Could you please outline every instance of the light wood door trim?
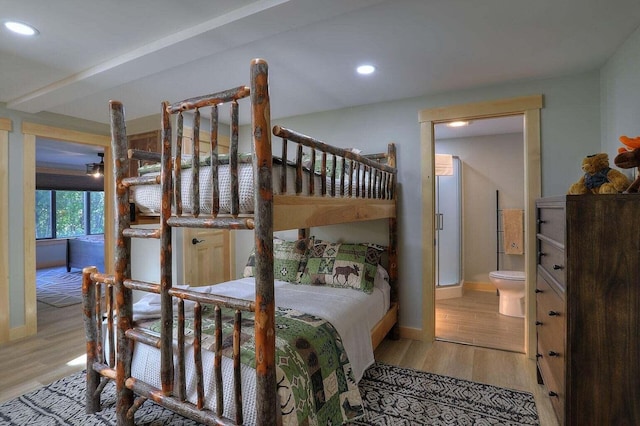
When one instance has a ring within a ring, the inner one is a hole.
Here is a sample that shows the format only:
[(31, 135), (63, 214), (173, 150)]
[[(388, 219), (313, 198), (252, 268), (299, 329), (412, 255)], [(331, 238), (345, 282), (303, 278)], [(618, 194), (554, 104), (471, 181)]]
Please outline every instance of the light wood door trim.
[(8, 236), (9, 230), (8, 213), (8, 193), (9, 189), (8, 182), (8, 175), (9, 165), (8, 134), (12, 128), (12, 124), (11, 120), (4, 118), (0, 118), (0, 344), (6, 342), (10, 339), (10, 301), (9, 286), (9, 240)]
[[(535, 200), (541, 196), (540, 131), (540, 110), (543, 106), (543, 95), (529, 96), (426, 109), (419, 112), (419, 121), (421, 126), (422, 186), (422, 241), (429, 242), (435, 240), (433, 219), (435, 211), (434, 164), (434, 124), (456, 120), (467, 120), (524, 114), (525, 214), (525, 269), (527, 285), (526, 301), (525, 350), (530, 359), (534, 355), (536, 346), (535, 333), (535, 266)], [(426, 341), (433, 341), (435, 337), (435, 323), (434, 252), (433, 244), (425, 243), (423, 247), (423, 287), (422, 339)]]
[(105, 158), (104, 184), (105, 222), (104, 226), (105, 236), (105, 264), (106, 272), (112, 271), (113, 259), (113, 187), (112, 158), (110, 136), (77, 131), (27, 122), (22, 122), (23, 153), (23, 171), (24, 197), (23, 210), (24, 232), (24, 281), (25, 326), (11, 333), (11, 340), (35, 334), (37, 330), (37, 309), (35, 285), (35, 146), (37, 137), (44, 137), (69, 142), (100, 146), (104, 148)]

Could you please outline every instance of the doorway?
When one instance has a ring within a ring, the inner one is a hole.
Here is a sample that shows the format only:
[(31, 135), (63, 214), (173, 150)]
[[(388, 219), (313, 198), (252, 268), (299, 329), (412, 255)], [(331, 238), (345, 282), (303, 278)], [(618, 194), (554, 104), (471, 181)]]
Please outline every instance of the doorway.
[[(489, 276), (490, 272), (497, 270), (511, 270), (524, 271), (524, 253), (504, 253), (502, 215), (505, 209), (522, 211), (524, 207), (523, 136), (523, 115), (518, 115), (476, 120), (464, 122), (464, 127), (453, 127), (448, 122), (435, 125), (436, 193), (436, 258), (441, 258), (436, 265), (438, 271), (454, 267), (462, 271), (460, 279), (442, 281), (442, 275), (436, 283), (436, 339), (475, 346), (524, 353), (524, 318), (500, 314), (500, 298)], [(442, 186), (447, 180), (460, 181), (458, 185)], [(441, 235), (461, 235), (453, 240), (440, 237)], [(522, 237), (522, 214), (518, 226)], [(457, 286), (442, 287), (453, 281)]]
[[(532, 233), (535, 228), (535, 216), (534, 211), (535, 199), (541, 196), (540, 162), (540, 110), (542, 106), (542, 95), (531, 96), (421, 110), (419, 116), (421, 126), (422, 188), (422, 237), (422, 241), (435, 241), (435, 181), (434, 177), (435, 139), (434, 124), (458, 120), (470, 120), (520, 114), (524, 115), (525, 212), (524, 216), (525, 240), (525, 272), (527, 284), (525, 300), (525, 351), (531, 358), (535, 349), (535, 331), (534, 318), (535, 309), (533, 292), (534, 286), (529, 284), (535, 282), (535, 237)], [(435, 259), (434, 246), (430, 244), (423, 244), (423, 317), (422, 326), (423, 340), (430, 341), (435, 340)]]
[[(35, 199), (36, 157), (36, 138), (48, 138), (75, 143), (98, 146), (104, 150), (104, 161), (108, 166), (112, 161), (112, 156), (109, 136), (75, 131), (32, 123), (23, 122), (22, 126), (23, 138), (23, 181), (25, 195), (24, 199), (23, 218), (25, 226), (23, 235), (25, 248), (24, 253), (24, 287), (25, 325), (12, 335), (12, 339), (34, 335), (37, 331), (36, 277), (35, 246)], [(111, 168), (107, 166), (104, 170), (104, 205), (105, 209), (104, 220), (104, 235), (113, 235), (112, 174)], [(104, 243), (105, 269), (110, 272), (112, 263), (113, 241), (107, 237)]]

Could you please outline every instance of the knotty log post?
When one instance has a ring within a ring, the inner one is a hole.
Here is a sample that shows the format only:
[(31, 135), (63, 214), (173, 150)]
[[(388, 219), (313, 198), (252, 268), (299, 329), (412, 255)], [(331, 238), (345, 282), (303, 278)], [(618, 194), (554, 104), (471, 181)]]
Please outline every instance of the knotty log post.
[[(199, 138), (200, 128), (200, 112), (197, 108), (194, 113), (192, 148), (192, 156), (191, 161), (192, 167), (191, 194), (192, 210), (191, 212), (194, 217), (198, 217), (200, 214), (200, 185), (199, 181), (200, 175), (200, 146)], [(180, 165), (175, 166), (180, 168)]]
[(183, 134), (183, 116), (182, 111), (178, 113), (177, 120), (177, 130), (176, 146), (174, 174), (174, 192), (175, 198), (174, 200), (176, 208), (176, 215), (181, 216), (183, 211), (181, 186), (182, 184), (181, 174), (182, 170), (182, 156)]
[(256, 282), (255, 331), (256, 372), (256, 396), (257, 424), (266, 425), (276, 424), (277, 408), (275, 366), (275, 318), (273, 255), (273, 199), (272, 176), (272, 157), (270, 119), (270, 104), (268, 88), (268, 65), (263, 59), (253, 59), (251, 64), (252, 140), (255, 156), (253, 163), (253, 171), (257, 184), (257, 190), (254, 195), (255, 211)]
[(239, 108), (237, 100), (231, 102), (231, 126), (230, 131), (231, 135), (230, 142), (229, 165), (230, 177), (231, 201), (231, 214), (233, 217), (237, 217), (239, 213), (239, 188), (238, 165), (238, 154), (239, 132)]
[(83, 314), (85, 327), (86, 347), (87, 358), (86, 363), (86, 413), (91, 414), (100, 411), (100, 395), (95, 393), (100, 381), (100, 374), (94, 370), (93, 365), (98, 361), (97, 346), (98, 348), (97, 327), (95, 317), (96, 302), (95, 293), (95, 286), (90, 278), (90, 274), (97, 271), (95, 267), (83, 268), (82, 288), (83, 302)]
[(131, 376), (131, 364), (133, 344), (127, 339), (125, 332), (132, 327), (132, 291), (124, 286), (124, 280), (130, 277), (130, 240), (123, 235), (124, 230), (130, 227), (130, 214), (129, 191), (122, 181), (127, 175), (129, 168), (127, 150), (127, 141), (123, 105), (116, 101), (110, 101), (111, 134), (112, 141), (114, 180), (115, 178), (115, 233), (116, 237), (115, 246), (114, 283), (116, 290), (116, 304), (118, 308), (117, 329), (116, 391), (117, 404), (116, 417), (118, 425), (134, 426), (134, 420), (126, 415), (134, 400), (134, 392), (125, 386), (125, 380)]
[(218, 128), (219, 124), (218, 113), (218, 105), (212, 105), (210, 113), (210, 156), (211, 176), (212, 202), (211, 213), (213, 217), (218, 217), (220, 201), (219, 188), (219, 181), (218, 170), (219, 166), (218, 147)]
[[(397, 242), (398, 230), (396, 217), (391, 217), (388, 219), (389, 229), (389, 244), (388, 248), (389, 262), (389, 278), (391, 289), (391, 295), (390, 297), (392, 302), (398, 302), (398, 265)], [(388, 152), (387, 165), (393, 168), (396, 168), (396, 151), (395, 144), (388, 144)], [(390, 198), (392, 198), (397, 207), (398, 202), (397, 197), (397, 193), (395, 189), (396, 185), (396, 181), (392, 174), (390, 183), (391, 191)], [(391, 331), (391, 338), (397, 341), (400, 337), (400, 332), (397, 320)]]
[(162, 338), (161, 353), (161, 375), (162, 391), (165, 396), (173, 394), (174, 376), (173, 353), (173, 309), (172, 296), (168, 293), (172, 286), (172, 261), (171, 228), (167, 222), (171, 215), (172, 201), (171, 130), (169, 107), (168, 102), (162, 102), (162, 159), (161, 186), (162, 190), (160, 228), (160, 266), (161, 308), (161, 334)]

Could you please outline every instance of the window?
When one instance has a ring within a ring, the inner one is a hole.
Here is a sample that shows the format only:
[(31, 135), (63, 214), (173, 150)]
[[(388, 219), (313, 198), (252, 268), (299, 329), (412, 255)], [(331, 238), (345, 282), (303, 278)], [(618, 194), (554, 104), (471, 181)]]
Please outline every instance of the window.
[(36, 239), (66, 238), (90, 234), (100, 234), (104, 232), (104, 192), (90, 191), (36, 190)]

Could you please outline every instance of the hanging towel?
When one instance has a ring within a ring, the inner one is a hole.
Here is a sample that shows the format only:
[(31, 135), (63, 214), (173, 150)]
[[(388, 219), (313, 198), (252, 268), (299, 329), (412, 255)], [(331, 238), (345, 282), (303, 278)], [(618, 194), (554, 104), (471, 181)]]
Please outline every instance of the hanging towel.
[(503, 227), (503, 241), (505, 254), (520, 255), (524, 254), (523, 233), (523, 222), (524, 212), (520, 209), (505, 209), (502, 211)]
[(438, 176), (449, 176), (453, 175), (453, 156), (449, 154), (435, 154), (435, 174)]

